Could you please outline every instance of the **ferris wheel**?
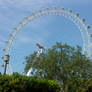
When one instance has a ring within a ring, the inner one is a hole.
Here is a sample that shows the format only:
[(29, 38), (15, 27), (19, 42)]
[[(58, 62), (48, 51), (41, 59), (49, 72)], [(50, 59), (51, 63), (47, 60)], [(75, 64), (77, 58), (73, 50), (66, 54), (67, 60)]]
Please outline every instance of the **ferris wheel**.
[(92, 45), (91, 41), (92, 33), (89, 33), (90, 25), (88, 25), (84, 24), (85, 20), (84, 18), (79, 18), (79, 13), (74, 14), (72, 11), (73, 10), (66, 10), (63, 8), (59, 9), (55, 7), (51, 9), (49, 8), (47, 8), (43, 10), (39, 10), (38, 12), (33, 13), (29, 16), (24, 17), (24, 19), (20, 22), (19, 22), (18, 26), (14, 28), (12, 32), (9, 36), (9, 38), (6, 42), (6, 45), (4, 49), (4, 56), (3, 58), (5, 63), (4, 68), (5, 66), (5, 73), (8, 72), (6, 73), (10, 73), (10, 68), (7, 68), (8, 65), (9, 67), (9, 61), (11, 49), (14, 41), (17, 36), (17, 34), (21, 31), (22, 31), (23, 28), (29, 23), (42, 16), (55, 15), (63, 16), (65, 18), (69, 20), (73, 23), (75, 24), (75, 25), (79, 30), (80, 31), (83, 44), (83, 54), (87, 53), (85, 54), (89, 57), (90, 57), (92, 56), (92, 52), (91, 51)]

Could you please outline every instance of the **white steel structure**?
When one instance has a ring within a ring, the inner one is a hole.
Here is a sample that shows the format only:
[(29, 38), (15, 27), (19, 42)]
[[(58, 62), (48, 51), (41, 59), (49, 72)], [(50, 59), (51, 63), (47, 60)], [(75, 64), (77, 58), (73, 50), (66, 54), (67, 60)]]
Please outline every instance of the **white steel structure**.
[(31, 76), (30, 75), (33, 70), (33, 65), (35, 64), (36, 58), (40, 56), (40, 55), (43, 51), (44, 49), (45, 51), (45, 47), (40, 44), (41, 43), (36, 43), (37, 47), (38, 45), (39, 50), (38, 50), (35, 58), (33, 63), (32, 64), (32, 65), (28, 71), (27, 74), (27, 76)]
[(63, 16), (64, 17), (74, 23), (79, 30), (80, 31), (83, 43), (83, 53), (86, 53), (88, 57), (91, 57), (92, 56), (91, 47), (92, 49), (92, 44), (90, 40), (90, 39), (92, 36), (92, 34), (89, 34), (88, 29), (90, 29), (90, 27), (91, 26), (87, 25), (84, 24), (85, 20), (84, 18), (79, 18), (79, 13), (74, 14), (73, 12), (72, 14), (72, 10), (65, 10), (64, 8), (60, 9), (58, 9), (55, 7), (51, 9), (49, 8), (47, 8), (43, 10), (39, 10), (38, 12), (34, 13), (33, 12), (30, 16), (24, 17), (24, 20), (20, 22), (19, 23), (17, 27), (16, 26), (10, 35), (9, 34), (9, 39), (10, 40), (6, 41), (6, 46), (4, 50), (4, 57), (6, 55), (10, 55), (10, 51), (14, 41), (17, 35), (21, 30), (22, 32), (22, 30), (26, 25), (32, 21), (33, 21), (38, 18), (42, 16), (53, 15)]

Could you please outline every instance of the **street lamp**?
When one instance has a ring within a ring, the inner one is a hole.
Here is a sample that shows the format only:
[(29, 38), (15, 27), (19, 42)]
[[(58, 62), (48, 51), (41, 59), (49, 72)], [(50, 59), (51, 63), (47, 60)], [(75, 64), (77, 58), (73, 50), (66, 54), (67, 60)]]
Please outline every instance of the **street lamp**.
[(6, 74), (7, 66), (9, 63), (10, 56), (9, 55), (5, 55), (3, 58), (5, 63), (4, 68), (4, 74)]

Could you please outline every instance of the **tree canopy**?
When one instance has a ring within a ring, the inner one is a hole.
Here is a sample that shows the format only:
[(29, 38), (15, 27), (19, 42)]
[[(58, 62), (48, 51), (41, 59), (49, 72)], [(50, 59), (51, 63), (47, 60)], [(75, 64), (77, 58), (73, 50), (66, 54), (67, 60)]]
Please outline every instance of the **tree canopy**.
[[(27, 73), (31, 66), (32, 68), (33, 66), (33, 70), (31, 75), (42, 78), (53, 79), (59, 81), (61, 83), (63, 90), (65, 90), (67, 92), (68, 89), (72, 87), (72, 91), (69, 92), (76, 92), (80, 91), (82, 87), (83, 87), (85, 82), (91, 77), (92, 71), (91, 72), (92, 67), (92, 63), (88, 57), (85, 56), (87, 55), (82, 54), (82, 50), (81, 47), (77, 46), (76, 47), (72, 47), (66, 44), (58, 43), (57, 41), (56, 45), (55, 45), (48, 49), (38, 57), (36, 57), (36, 52), (35, 52), (32, 54), (28, 56), (27, 56), (25, 60), (26, 60), (25, 73)], [(75, 91), (76, 86), (78, 91)]]

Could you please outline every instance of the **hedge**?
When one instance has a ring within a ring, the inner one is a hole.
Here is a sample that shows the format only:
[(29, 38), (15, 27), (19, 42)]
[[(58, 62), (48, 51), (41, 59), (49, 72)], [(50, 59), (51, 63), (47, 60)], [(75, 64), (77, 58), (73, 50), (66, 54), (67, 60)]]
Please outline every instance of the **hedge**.
[(88, 79), (82, 89), (82, 92), (92, 92), (92, 77)]
[(14, 74), (10, 76), (8, 75), (0, 75), (0, 92), (59, 92), (60, 90), (60, 85), (57, 81), (53, 80), (42, 79), (34, 77), (29, 77), (21, 75), (17, 73), (14, 73)]

